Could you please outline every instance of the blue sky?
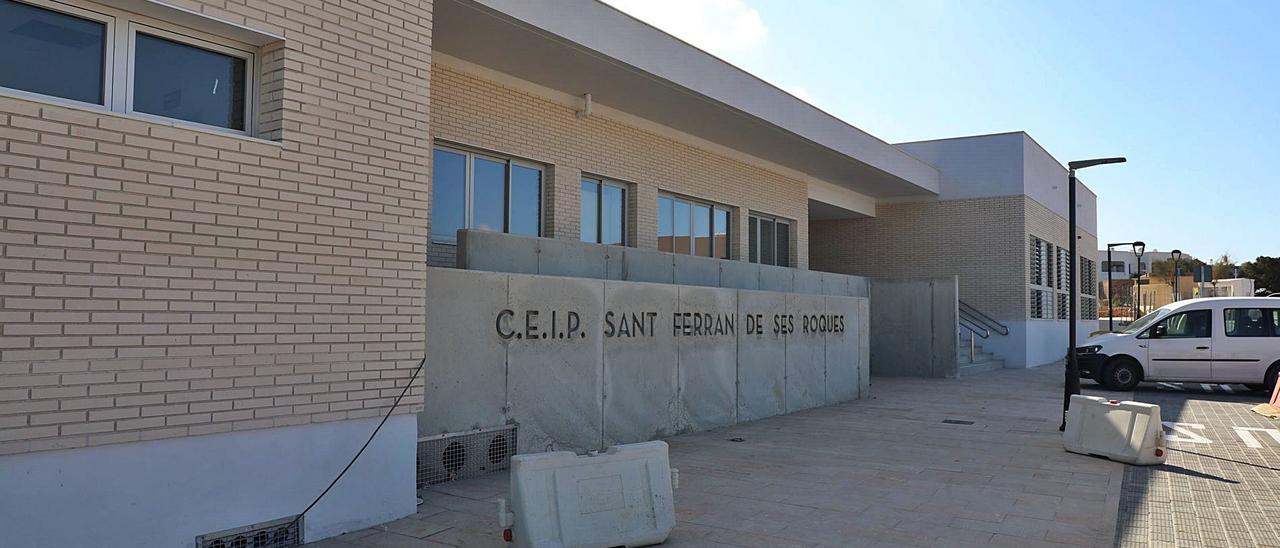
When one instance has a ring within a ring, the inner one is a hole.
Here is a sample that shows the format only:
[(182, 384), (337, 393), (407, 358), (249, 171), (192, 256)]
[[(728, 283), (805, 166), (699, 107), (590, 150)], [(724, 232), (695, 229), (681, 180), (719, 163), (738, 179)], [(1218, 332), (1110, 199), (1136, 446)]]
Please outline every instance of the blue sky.
[(1275, 211), (1280, 205), (1274, 159), (1280, 151), (1280, 77), (1275, 68), (1280, 55), (1280, 35), (1269, 26), (1280, 19), (1280, 2), (1093, 2), (967, 1), (606, 0), (630, 13), (709, 51), (889, 142), (1025, 130), (1060, 160), (1126, 155), (1129, 163), (1083, 170), (1080, 175), (1099, 196), (1099, 241), (1145, 240), (1149, 249), (1181, 250), (1206, 260), (1228, 251), (1237, 262), (1280, 253)]

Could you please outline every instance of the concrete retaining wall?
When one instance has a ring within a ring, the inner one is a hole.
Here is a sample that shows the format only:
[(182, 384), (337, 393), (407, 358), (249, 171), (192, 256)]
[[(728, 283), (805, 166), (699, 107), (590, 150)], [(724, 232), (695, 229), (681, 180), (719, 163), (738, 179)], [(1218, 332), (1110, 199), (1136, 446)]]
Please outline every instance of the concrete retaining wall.
[(573, 450), (578, 452), (717, 427), (868, 396), (869, 357), (869, 300), (860, 297), (795, 294), (696, 286), (431, 268), (427, 272), (427, 349), (424, 408), (418, 419), (420, 436), (517, 423), (519, 427), (518, 451)]
[(822, 295), (868, 297), (868, 281), (864, 277), (755, 264), (749, 262), (680, 255), (652, 250), (587, 243), (570, 240), (532, 237), (476, 230), (460, 230), (458, 240), (456, 265), (461, 269), (499, 272), (533, 274), (741, 289), (779, 291)]
[(957, 376), (958, 279), (953, 276), (933, 278), (874, 278), (870, 280), (871, 370), (872, 375), (951, 378)]

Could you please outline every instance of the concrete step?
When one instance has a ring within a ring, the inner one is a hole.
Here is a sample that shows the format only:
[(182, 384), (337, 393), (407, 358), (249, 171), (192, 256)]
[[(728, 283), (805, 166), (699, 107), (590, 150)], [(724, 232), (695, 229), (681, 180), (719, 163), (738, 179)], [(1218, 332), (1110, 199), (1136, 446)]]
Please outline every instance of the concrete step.
[(973, 363), (981, 363), (997, 359), (995, 355), (991, 353), (980, 351), (976, 351), (971, 361), (968, 351), (966, 351), (957, 353), (957, 362), (962, 365)]
[(1004, 365), (1003, 360), (994, 359), (983, 362), (961, 365), (958, 369), (958, 376), (964, 377), (1003, 369)]

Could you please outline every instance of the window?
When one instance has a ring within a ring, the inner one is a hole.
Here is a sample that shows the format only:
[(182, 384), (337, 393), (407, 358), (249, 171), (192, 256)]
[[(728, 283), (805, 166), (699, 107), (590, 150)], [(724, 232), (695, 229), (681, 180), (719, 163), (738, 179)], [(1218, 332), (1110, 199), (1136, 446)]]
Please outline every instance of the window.
[(1032, 288), (1030, 291), (1029, 308), (1030, 316), (1033, 319), (1047, 319), (1050, 313), (1049, 291), (1041, 289)]
[(1275, 310), (1255, 308), (1224, 310), (1224, 325), (1226, 337), (1266, 337), (1278, 335), (1277, 320), (1280, 315), (1280, 310)]
[(160, 32), (153, 29), (135, 32), (131, 106), (132, 111), (234, 130), (245, 131), (247, 122), (247, 66), (251, 61), (247, 54), (232, 55), (227, 49), (217, 51), (159, 36)]
[(780, 266), (789, 266), (789, 243), (790, 224), (786, 220), (760, 215), (752, 214), (748, 220), (749, 244), (749, 260), (756, 263)]
[(658, 196), (658, 250), (663, 251), (726, 259), (730, 257), (730, 243), (728, 231), (728, 210), (724, 207), (667, 196)]
[[(1028, 272), (1030, 290), (1028, 304), (1029, 317), (1033, 319), (1054, 319), (1054, 305), (1057, 304), (1058, 316), (1065, 320), (1067, 294), (1056, 292), (1055, 287), (1065, 287), (1065, 279), (1054, 277), (1054, 265), (1056, 258), (1053, 245), (1035, 236), (1029, 236)], [(1057, 271), (1061, 274), (1063, 269), (1059, 267)]]
[(1123, 274), (1127, 272), (1127, 267), (1125, 262), (1121, 261), (1109, 261), (1111, 262), (1104, 261), (1104, 269), (1109, 272), (1114, 273), (1119, 273)]
[(1160, 338), (1209, 338), (1211, 331), (1211, 312), (1207, 310), (1194, 310), (1170, 315), (1159, 322), (1150, 330), (1145, 333), (1142, 338), (1150, 338), (1155, 331), (1163, 329), (1164, 333)]
[(581, 197), (580, 236), (582, 241), (607, 244), (625, 245), (625, 188), (619, 185), (595, 179), (585, 178), (581, 182)]
[(4, 62), (0, 64), (0, 86), (21, 92), (84, 105), (94, 105), (113, 111), (183, 122), (243, 134), (251, 133), (255, 100), (256, 48), (103, 6), (84, 10), (48, 0), (0, 0), (0, 51), (4, 51)]
[(1096, 266), (1096, 262), (1085, 257), (1080, 257), (1080, 269), (1082, 281), (1080, 291), (1083, 295), (1097, 296), (1099, 288)]
[(1099, 309), (1097, 299), (1093, 297), (1082, 297), (1080, 299), (1080, 303), (1081, 311), (1080, 318), (1084, 320), (1097, 320), (1099, 317)]
[(454, 242), (458, 230), (465, 228), (534, 236), (540, 236), (542, 168), (528, 163), (459, 149), (436, 147), (433, 152), (432, 197), (432, 240), (443, 242)]
[(80, 10), (73, 12), (84, 17), (9, 0), (0, 0), (0, 51), (4, 52), (0, 68), (0, 86), (79, 102), (104, 105), (106, 100), (106, 74), (108, 66), (107, 48), (109, 35), (108, 18)]

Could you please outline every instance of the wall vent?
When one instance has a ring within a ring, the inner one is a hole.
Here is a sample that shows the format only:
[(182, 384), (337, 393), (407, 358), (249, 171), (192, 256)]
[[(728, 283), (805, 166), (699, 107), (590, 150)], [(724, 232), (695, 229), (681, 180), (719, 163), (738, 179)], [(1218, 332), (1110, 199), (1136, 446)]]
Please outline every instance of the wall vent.
[(302, 546), (303, 519), (297, 516), (290, 516), (270, 521), (196, 536), (196, 548), (285, 548)]
[(419, 438), (417, 449), (417, 473), (416, 484), (418, 488), (479, 476), (495, 471), (509, 469), (510, 458), (515, 452), (517, 437), (516, 424), (464, 432), (449, 433)]

